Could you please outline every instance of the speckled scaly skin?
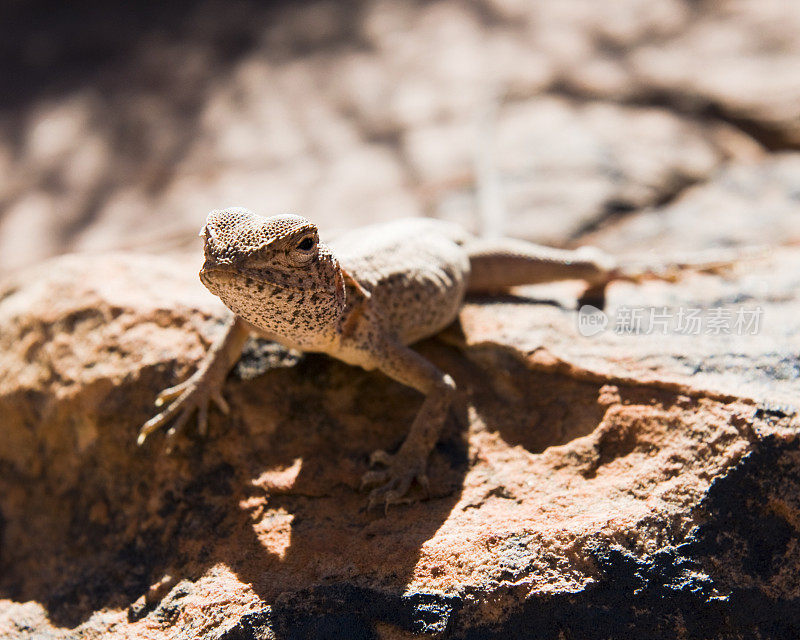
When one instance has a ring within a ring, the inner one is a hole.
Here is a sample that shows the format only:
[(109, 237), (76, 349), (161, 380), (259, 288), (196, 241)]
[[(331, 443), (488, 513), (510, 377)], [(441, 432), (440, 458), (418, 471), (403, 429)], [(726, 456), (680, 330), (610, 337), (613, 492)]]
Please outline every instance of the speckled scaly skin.
[(254, 331), (293, 348), (326, 354), (368, 370), (379, 369), (392, 378), (421, 392), (426, 397), (405, 441), (396, 453), (374, 452), (371, 462), (384, 468), (366, 473), (363, 485), (377, 485), (370, 494), (369, 505), (401, 503), (414, 479), (427, 489), (426, 465), (452, 401), (455, 381), (408, 346), (441, 330), (455, 319), (467, 291), (496, 292), (517, 285), (565, 279), (582, 279), (594, 288), (622, 276), (612, 258), (595, 249), (559, 250), (510, 239), (491, 241), (473, 238), (459, 226), (431, 219), (408, 219), (370, 226), (342, 236), (329, 246), (319, 240), (316, 225), (295, 214), (264, 218), (242, 208), (211, 211), (200, 235), (205, 239), (205, 261), (199, 278), (234, 313), (223, 336), (214, 344), (192, 378), (159, 394), (157, 405), (170, 404), (141, 428), (138, 442), (176, 417), (171, 432), (180, 429), (197, 409), (200, 433), (206, 432), (208, 403), (212, 399), (226, 413), (228, 408), (220, 391), (227, 373), (238, 358), (249, 334)]

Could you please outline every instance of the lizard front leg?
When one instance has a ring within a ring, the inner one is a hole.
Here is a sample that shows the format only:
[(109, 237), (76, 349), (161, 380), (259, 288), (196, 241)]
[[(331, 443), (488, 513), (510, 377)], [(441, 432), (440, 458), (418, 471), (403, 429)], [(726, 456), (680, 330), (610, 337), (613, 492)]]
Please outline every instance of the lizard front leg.
[(425, 400), (414, 420), (406, 438), (395, 454), (389, 454), (380, 450), (372, 454), (370, 463), (384, 465), (385, 469), (367, 472), (362, 479), (362, 487), (377, 485), (370, 493), (368, 509), (382, 501), (386, 510), (390, 504), (405, 502), (404, 497), (415, 479), (428, 491), (427, 462), (430, 453), (437, 441), (442, 427), (447, 417), (456, 387), (452, 378), (440, 370), (418, 353), (387, 336), (372, 354), (379, 369), (395, 380), (416, 389), (425, 395)]
[(148, 421), (141, 427), (137, 440), (138, 445), (142, 445), (149, 435), (176, 418), (169, 432), (174, 433), (183, 428), (193, 412), (197, 410), (198, 420), (198, 432), (204, 436), (207, 430), (208, 403), (213, 400), (224, 413), (228, 413), (229, 409), (221, 391), (225, 378), (241, 354), (244, 345), (250, 333), (250, 326), (235, 316), (230, 316), (220, 337), (214, 342), (195, 373), (182, 383), (164, 390), (157, 396), (156, 405), (159, 407), (169, 402), (166, 408)]

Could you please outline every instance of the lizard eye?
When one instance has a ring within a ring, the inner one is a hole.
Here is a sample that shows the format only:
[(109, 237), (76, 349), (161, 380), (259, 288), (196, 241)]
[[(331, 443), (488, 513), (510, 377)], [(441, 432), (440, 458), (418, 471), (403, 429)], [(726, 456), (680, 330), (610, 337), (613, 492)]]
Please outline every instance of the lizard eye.
[(315, 243), (312, 237), (306, 237), (299, 242), (296, 248), (302, 251), (309, 251), (314, 247)]

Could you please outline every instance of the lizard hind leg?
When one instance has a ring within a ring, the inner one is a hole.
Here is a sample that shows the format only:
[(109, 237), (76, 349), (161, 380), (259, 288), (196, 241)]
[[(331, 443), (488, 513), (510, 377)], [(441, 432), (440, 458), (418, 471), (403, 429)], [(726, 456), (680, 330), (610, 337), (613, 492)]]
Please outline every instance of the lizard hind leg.
[(383, 503), (385, 511), (392, 504), (412, 502), (407, 494), (413, 482), (418, 482), (427, 495), (429, 486), (427, 474), (427, 460), (438, 439), (442, 427), (448, 415), (456, 387), (453, 378), (441, 371), (417, 352), (390, 339), (385, 339), (374, 355), (381, 370), (392, 378), (425, 394), (425, 399), (413, 422), (408, 434), (396, 453), (390, 454), (380, 450), (374, 452), (370, 458), (371, 465), (381, 465), (385, 468), (371, 470), (362, 477), (362, 488), (374, 486), (369, 496), (368, 509)]
[(559, 249), (510, 238), (494, 239), (475, 239), (466, 246), (469, 255), (471, 271), (468, 290), (473, 293), (496, 293), (516, 286), (538, 284), (561, 280), (580, 279), (593, 286), (603, 286), (614, 277), (617, 264), (613, 257), (594, 247), (584, 247), (574, 250)]

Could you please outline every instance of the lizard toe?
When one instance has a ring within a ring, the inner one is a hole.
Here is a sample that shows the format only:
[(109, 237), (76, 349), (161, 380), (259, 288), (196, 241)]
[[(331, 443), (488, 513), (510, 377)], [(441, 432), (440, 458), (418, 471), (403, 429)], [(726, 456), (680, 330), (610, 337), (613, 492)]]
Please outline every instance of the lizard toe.
[(206, 437), (208, 430), (208, 420), (209, 404), (213, 401), (226, 414), (229, 410), (229, 406), (218, 389), (201, 378), (190, 379), (165, 390), (159, 394), (157, 402), (163, 404), (164, 399), (171, 398), (169, 404), (158, 414), (149, 420), (141, 427), (136, 442), (141, 446), (152, 433), (172, 423), (166, 434), (171, 438), (184, 429), (193, 413), (197, 412), (197, 432), (202, 437)]
[(416, 479), (421, 486), (424, 492), (426, 498), (430, 498), (430, 483), (427, 474), (423, 472), (424, 473), (417, 474)]
[(168, 407), (146, 422), (140, 429), (137, 439), (137, 443), (140, 447), (151, 434), (167, 424), (181, 409), (182, 405), (181, 398), (171, 403)]
[(186, 390), (189, 385), (190, 380), (188, 380), (163, 390), (159, 393), (156, 399), (155, 404), (156, 407), (160, 407), (181, 395)]
[(228, 403), (225, 399), (220, 390), (216, 390), (211, 394), (211, 398), (216, 405), (219, 409), (224, 415), (229, 415), (230, 411), (230, 407)]
[(208, 430), (208, 402), (202, 402), (198, 408), (197, 415), (198, 434), (202, 437), (206, 437)]
[(137, 444), (142, 447), (149, 435), (155, 431), (164, 423), (163, 414), (160, 413), (149, 420), (141, 427), (137, 439)]
[(181, 432), (189, 420), (195, 407), (185, 407), (180, 412), (177, 418), (166, 432), (166, 436), (171, 440), (179, 433)]
[(360, 487), (362, 491), (368, 487), (379, 484), (385, 483), (389, 479), (389, 475), (388, 471), (382, 470), (372, 470), (374, 471), (369, 471), (364, 474), (361, 479), (361, 483)]
[(369, 462), (370, 466), (382, 465), (387, 467), (390, 466), (394, 458), (391, 454), (389, 454), (385, 451), (380, 449), (375, 451), (370, 455)]
[(426, 497), (429, 497), (429, 481), (424, 469), (420, 469), (415, 465), (405, 465), (395, 464), (388, 469), (368, 472), (362, 478), (362, 488), (373, 485), (378, 484), (370, 493), (368, 501), (368, 510), (382, 502), (386, 511), (391, 504), (411, 503), (419, 498), (412, 498), (407, 495), (412, 483), (416, 480), (421, 486)]
[(388, 513), (389, 506), (396, 504), (403, 504), (415, 501), (406, 496), (414, 477), (403, 477), (401, 478), (394, 478), (384, 485), (373, 490), (370, 494), (368, 502), (368, 510), (382, 503), (384, 507), (384, 514)]

